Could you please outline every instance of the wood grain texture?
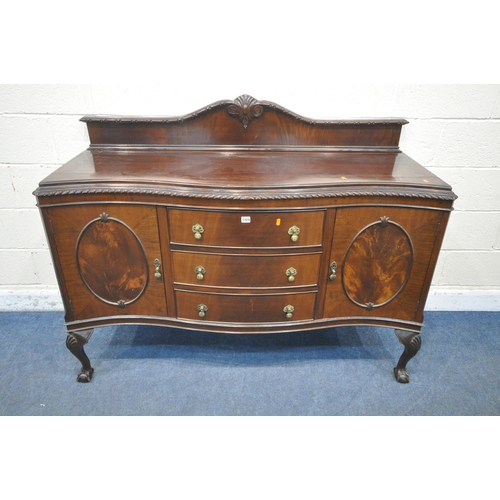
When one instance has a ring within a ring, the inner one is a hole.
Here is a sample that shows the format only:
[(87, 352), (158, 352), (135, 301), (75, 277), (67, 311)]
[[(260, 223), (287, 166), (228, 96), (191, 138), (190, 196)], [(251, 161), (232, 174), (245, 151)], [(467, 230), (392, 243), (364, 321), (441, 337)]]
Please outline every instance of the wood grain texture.
[[(330, 259), (338, 263), (337, 273), (340, 278), (328, 283), (325, 304), (325, 317), (335, 317), (340, 315), (363, 317), (384, 317), (412, 321), (416, 320), (422, 288), (427, 275), (431, 258), (433, 254), (442, 214), (440, 211), (418, 208), (402, 208), (387, 206), (378, 207), (347, 207), (338, 209)], [(410, 252), (407, 238), (395, 227), (387, 239), (399, 247), (387, 246), (383, 232), (388, 227), (377, 230), (379, 242), (372, 245), (362, 238), (365, 248), (361, 245), (357, 246), (357, 251), (351, 256), (347, 253), (352, 243), (365, 227), (378, 227), (381, 217), (386, 217), (403, 228), (412, 243), (413, 260), (410, 273), (402, 292), (393, 296), (404, 281), (410, 267)], [(384, 265), (384, 255), (388, 255), (395, 263), (400, 274), (392, 280), (389, 267)], [(359, 305), (350, 299), (345, 289), (344, 276), (347, 283), (347, 289), (359, 299)], [(367, 308), (366, 303), (372, 298), (381, 307)], [(376, 254), (380, 267), (370, 258), (364, 257)], [(360, 281), (366, 286), (367, 292), (361, 290)], [(384, 299), (392, 295), (394, 299), (384, 303)], [(347, 256), (348, 269), (344, 270)]]
[(162, 149), (134, 149), (129, 147), (116, 150), (96, 150), (83, 152), (43, 180), (35, 193), (39, 196), (53, 196), (59, 193), (72, 194), (142, 193), (156, 195), (183, 196), (211, 199), (270, 199), (313, 199), (319, 197), (374, 195), (453, 199), (450, 186), (403, 153), (363, 152), (283, 151), (270, 150), (266, 151), (231, 150), (221, 151)]
[[(67, 294), (65, 307), (70, 312), (74, 320), (111, 315), (144, 314), (165, 315), (166, 310), (164, 281), (155, 278), (153, 262), (155, 258), (161, 257), (156, 214), (156, 208), (125, 205), (101, 205), (78, 206), (78, 211), (71, 207), (55, 207), (48, 210), (48, 216), (52, 222), (55, 243), (61, 267), (62, 278), (66, 284)], [(138, 299), (123, 307), (105, 302), (96, 296), (84, 283), (78, 266), (77, 243), (82, 231), (105, 211), (110, 218), (122, 221), (136, 234), (144, 253), (136, 246), (137, 242), (130, 247), (126, 245), (133, 241), (124, 229), (112, 235), (108, 229), (102, 235), (93, 237), (84, 236), (83, 255), (91, 266), (95, 265), (95, 270), (85, 267), (85, 276), (92, 280), (92, 286), (105, 297), (115, 297), (119, 294), (126, 299), (125, 291)], [(147, 280), (143, 275), (144, 257), (148, 263), (148, 274), (147, 287), (139, 297), (131, 290)], [(102, 250), (101, 259), (97, 253), (99, 244), (106, 240), (112, 245), (125, 244), (126, 247), (109, 249), (107, 253)], [(113, 263), (114, 257), (118, 257), (125, 261)], [(113, 272), (108, 274), (111, 265)]]
[[(212, 287), (261, 288), (290, 288), (304, 286), (316, 286), (318, 282), (318, 273), (321, 254), (287, 254), (277, 253), (270, 255), (215, 254), (198, 252), (175, 252), (171, 254), (174, 273), (174, 280), (176, 284), (186, 284), (196, 286)], [(201, 265), (206, 270), (202, 280), (198, 279), (194, 268)], [(289, 281), (286, 271), (293, 267), (297, 272), (293, 281)]]
[(79, 237), (76, 248), (76, 260), (82, 279), (91, 292), (98, 298), (106, 302), (114, 304), (123, 303), (124, 306), (138, 299), (145, 289), (148, 279), (148, 264), (145, 252), (136, 234), (121, 221), (114, 220), (96, 220), (88, 224), (82, 231)]
[[(42, 215), (66, 311), (68, 333), (111, 324), (139, 323), (234, 333), (264, 333), (307, 330), (344, 325), (379, 325), (416, 333), (422, 328), (424, 306), (455, 195), (450, 186), (399, 150), (399, 138), (405, 119), (311, 120), (267, 101), (241, 96), (235, 100), (220, 101), (188, 115), (167, 118), (106, 116), (85, 117), (91, 141), (90, 147), (41, 181), (35, 193)], [(404, 335), (405, 352), (396, 374), (399, 381), (409, 380), (405, 367), (420, 337)], [(72, 336), (69, 347), (85, 363), (77, 337)], [(90, 372), (80, 378), (90, 379)]]
[[(364, 146), (397, 148), (402, 125), (408, 122), (402, 119), (338, 120), (313, 120), (294, 113), (279, 105), (268, 101), (257, 101), (249, 96), (241, 96), (233, 101), (219, 101), (187, 115), (178, 117), (163, 117), (88, 116), (81, 119), (87, 123), (91, 144), (198, 145), (265, 145), (346, 146), (359, 145), (359, 136), (362, 135)], [(243, 113), (242, 102), (248, 97), (256, 102)]]
[(405, 285), (409, 277), (413, 262), (412, 243), (407, 233), (399, 226), (391, 222), (378, 222), (362, 229), (355, 237), (349, 246), (343, 264), (341, 277), (346, 294), (353, 302), (360, 306), (370, 308), (379, 307), (397, 296)]
[[(311, 321), (314, 316), (314, 308), (317, 293), (283, 294), (255, 294), (205, 293), (194, 292), (178, 289), (176, 295), (178, 318), (199, 321), (205, 323), (213, 322), (218, 323), (222, 322), (239, 323), (273, 323), (303, 321)], [(290, 304), (295, 308), (291, 318), (287, 319), (283, 308)], [(204, 317), (200, 319), (197, 306), (204, 303), (208, 309)]]
[[(252, 248), (271, 248), (275, 247), (294, 248), (309, 246), (320, 246), (322, 242), (325, 211), (256, 212), (187, 210), (169, 209), (169, 224), (172, 243), (202, 247), (206, 246)], [(201, 238), (197, 240), (192, 229), (194, 224), (200, 224), (204, 229)], [(300, 230), (297, 241), (292, 241), (291, 236), (288, 232), (292, 226), (297, 226)], [(249, 217), (251, 222), (242, 222), (242, 217)]]

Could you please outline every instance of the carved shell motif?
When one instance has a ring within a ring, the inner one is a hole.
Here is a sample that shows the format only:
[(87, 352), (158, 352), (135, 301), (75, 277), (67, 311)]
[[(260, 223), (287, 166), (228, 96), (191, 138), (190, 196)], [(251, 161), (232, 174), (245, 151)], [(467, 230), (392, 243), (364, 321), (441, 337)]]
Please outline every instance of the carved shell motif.
[(257, 118), (262, 115), (264, 110), (262, 105), (254, 98), (250, 96), (245, 94), (235, 99), (234, 103), (229, 105), (227, 108), (228, 113), (235, 116), (242, 122), (244, 129), (248, 129), (247, 128), (250, 122), (253, 118)]

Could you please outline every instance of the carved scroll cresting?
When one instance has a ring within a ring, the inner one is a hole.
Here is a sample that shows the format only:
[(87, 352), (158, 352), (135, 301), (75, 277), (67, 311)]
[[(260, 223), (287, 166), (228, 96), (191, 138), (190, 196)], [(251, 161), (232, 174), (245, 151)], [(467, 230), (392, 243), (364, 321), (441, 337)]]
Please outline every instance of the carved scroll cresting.
[(228, 113), (237, 117), (242, 122), (244, 129), (247, 129), (250, 121), (261, 116), (264, 110), (262, 105), (254, 98), (246, 94), (236, 98), (233, 104), (230, 104), (227, 108)]

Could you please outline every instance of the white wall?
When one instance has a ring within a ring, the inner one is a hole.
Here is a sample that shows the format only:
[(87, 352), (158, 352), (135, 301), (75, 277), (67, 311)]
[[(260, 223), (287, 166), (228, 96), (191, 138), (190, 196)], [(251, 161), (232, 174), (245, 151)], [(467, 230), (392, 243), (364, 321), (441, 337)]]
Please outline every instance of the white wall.
[(0, 85), (0, 310), (61, 309), (54, 273), (33, 192), (40, 180), (87, 147), (89, 143), (85, 125), (78, 120), (83, 114), (104, 114), (175, 115), (190, 112), (221, 99), (232, 99), (246, 92), (259, 99), (274, 101), (298, 113), (312, 118), (383, 117), (405, 117), (411, 122), (402, 129), (401, 149), (451, 184), (458, 197), (438, 263), (427, 309), (500, 309), (500, 85), (475, 85), (337, 84), (327, 81), (311, 86), (284, 84), (278, 79), (271, 81), (253, 79), (248, 83), (205, 81), (203, 86), (176, 84), (168, 84), (92, 85), (88, 84)]

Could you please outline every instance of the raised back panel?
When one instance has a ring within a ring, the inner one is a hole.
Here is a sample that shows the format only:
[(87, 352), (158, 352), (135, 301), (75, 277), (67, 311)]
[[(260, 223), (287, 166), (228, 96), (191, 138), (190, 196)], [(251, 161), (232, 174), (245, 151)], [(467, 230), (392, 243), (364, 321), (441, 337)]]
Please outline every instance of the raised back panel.
[(408, 121), (400, 119), (352, 120), (312, 120), (299, 115), (271, 102), (259, 101), (248, 95), (243, 95), (233, 101), (227, 100), (217, 102), (190, 114), (178, 117), (164, 117), (86, 116), (81, 119), (87, 124), (92, 145), (151, 145), (174, 146), (270, 146), (293, 147), (325, 147), (398, 149), (401, 127)]

